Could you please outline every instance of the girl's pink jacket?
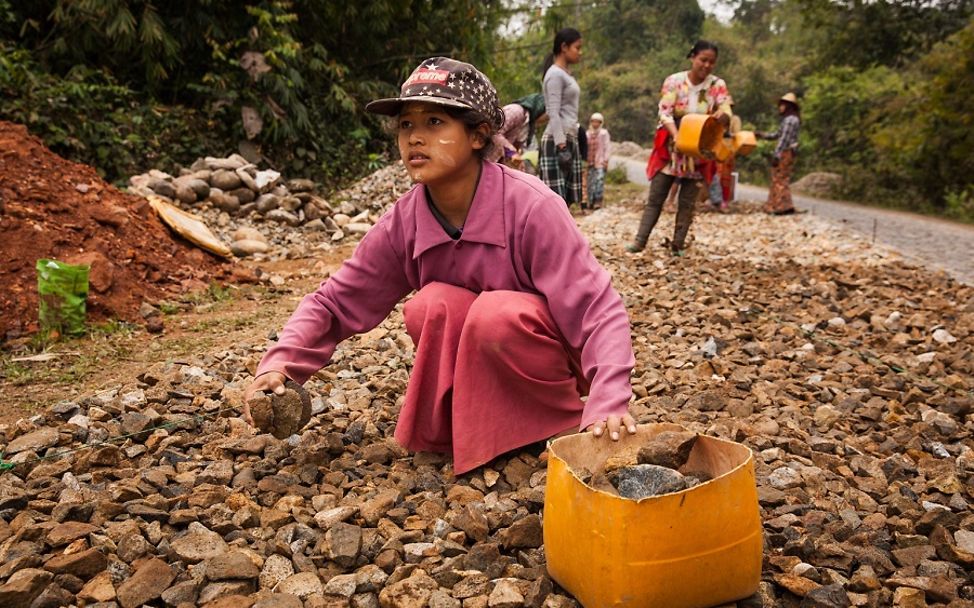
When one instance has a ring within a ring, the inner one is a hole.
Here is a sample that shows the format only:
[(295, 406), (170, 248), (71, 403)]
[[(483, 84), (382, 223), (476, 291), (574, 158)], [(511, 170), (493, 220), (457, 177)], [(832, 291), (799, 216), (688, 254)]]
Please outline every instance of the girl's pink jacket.
[(339, 341), (377, 326), (405, 296), (436, 280), (475, 291), (511, 290), (543, 295), (566, 343), (580, 353), (583, 372), (591, 387), (580, 425), (581, 430), (607, 415), (625, 415), (631, 394), (630, 376), (634, 363), (628, 314), (605, 269), (596, 261), (562, 199), (536, 177), (486, 161), (461, 237), (454, 242), (445, 232), (428, 207), (425, 187), (419, 184), (404, 195), (365, 236), (350, 259), (316, 291), (306, 296), (280, 333), (279, 341), (267, 351), (256, 373), (279, 371), (300, 384), (328, 363)]

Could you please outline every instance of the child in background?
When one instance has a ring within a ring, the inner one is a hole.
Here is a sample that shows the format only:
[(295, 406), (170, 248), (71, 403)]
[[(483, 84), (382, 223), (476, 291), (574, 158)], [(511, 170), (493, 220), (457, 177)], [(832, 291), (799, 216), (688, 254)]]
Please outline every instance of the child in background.
[(346, 263), (313, 293), (305, 297), (259, 365), (256, 377), (245, 393), (244, 419), (253, 424), (246, 402), (257, 391), (283, 392), (286, 377), (301, 384), (328, 362), (340, 340), (376, 327), (406, 295), (416, 292), (404, 306), (405, 328), (416, 345), (414, 365), (395, 430), (395, 438), (409, 450), (453, 453), (455, 475), (474, 469), (503, 453), (569, 430), (584, 429), (616, 439), (637, 429), (628, 411), (633, 354), (627, 312), (607, 273), (595, 259), (561, 198), (536, 178), (483, 159), (503, 119), (493, 84), (472, 65), (441, 56), (424, 61), (403, 84), (399, 97), (370, 102), (367, 111), (398, 117), (398, 145), (402, 161), (416, 185), (375, 224)]
[(587, 161), (588, 171), (588, 177), (587, 192), (590, 209), (598, 209), (602, 207), (605, 175), (608, 168), (610, 154), (610, 134), (604, 127), (604, 116), (596, 111), (591, 117), (587, 133), (588, 147)]

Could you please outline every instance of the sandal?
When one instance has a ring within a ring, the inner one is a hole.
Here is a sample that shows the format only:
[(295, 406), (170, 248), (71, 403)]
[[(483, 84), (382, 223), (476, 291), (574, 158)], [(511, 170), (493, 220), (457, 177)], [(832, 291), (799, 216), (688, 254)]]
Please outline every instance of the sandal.
[(641, 247), (634, 243), (629, 244), (625, 245), (625, 249), (627, 252), (635, 254), (640, 252), (645, 248)]

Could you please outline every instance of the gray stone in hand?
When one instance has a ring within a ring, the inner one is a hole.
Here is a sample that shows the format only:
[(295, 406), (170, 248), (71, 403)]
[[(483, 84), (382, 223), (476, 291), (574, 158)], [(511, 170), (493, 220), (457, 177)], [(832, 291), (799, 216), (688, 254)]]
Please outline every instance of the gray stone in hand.
[(648, 497), (684, 490), (687, 486), (683, 475), (672, 469), (656, 465), (642, 464), (635, 466), (620, 468), (610, 474), (610, 481), (622, 497), (637, 500)]
[(296, 433), (307, 424), (311, 416), (311, 399), (306, 390), (300, 385), (288, 379), (285, 383), (285, 392), (281, 395), (262, 393), (256, 393), (249, 402), (251, 413), (255, 424), (261, 431), (270, 433), (279, 439), (284, 439)]

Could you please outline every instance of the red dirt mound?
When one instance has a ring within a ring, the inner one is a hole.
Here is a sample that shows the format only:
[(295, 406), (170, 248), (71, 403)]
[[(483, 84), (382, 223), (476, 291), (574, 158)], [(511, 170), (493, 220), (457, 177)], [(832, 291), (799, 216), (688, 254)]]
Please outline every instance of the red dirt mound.
[(0, 121), (0, 286), (0, 341), (37, 330), (38, 306), (35, 264), (38, 259), (51, 258), (70, 263), (91, 264), (87, 309), (89, 321), (116, 319), (137, 321), (142, 300), (154, 301), (226, 276), (231, 265), (177, 238), (163, 225), (144, 199), (123, 193), (100, 179), (93, 168), (63, 159), (49, 150), (23, 126)]

